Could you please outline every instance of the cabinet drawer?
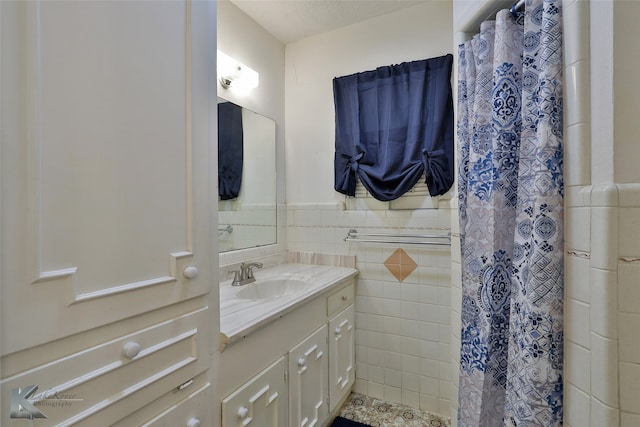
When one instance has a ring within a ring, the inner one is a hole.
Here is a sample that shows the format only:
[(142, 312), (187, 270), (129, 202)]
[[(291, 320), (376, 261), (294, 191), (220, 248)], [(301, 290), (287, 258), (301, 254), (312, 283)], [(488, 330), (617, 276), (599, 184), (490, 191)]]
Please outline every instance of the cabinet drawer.
[(179, 403), (170, 407), (161, 414), (149, 421), (143, 424), (142, 427), (158, 427), (162, 426), (181, 427), (204, 427), (211, 426), (211, 385), (207, 384), (205, 387), (201, 388)]
[[(134, 412), (129, 414), (118, 422), (110, 424), (93, 416), (89, 421), (91, 426), (111, 425), (109, 427), (129, 427), (133, 426), (150, 427), (166, 426), (171, 427), (197, 427), (199, 421), (200, 427), (211, 426), (212, 414), (213, 387), (208, 377), (208, 373), (204, 372), (177, 387), (169, 388), (165, 387), (166, 392), (164, 395)], [(137, 396), (133, 395), (130, 400), (137, 400)], [(124, 407), (120, 412), (126, 412)]]
[(327, 306), (328, 316), (331, 316), (347, 307), (349, 305), (353, 303), (355, 295), (354, 284), (352, 281), (350, 284), (343, 288), (330, 295), (327, 300)]
[[(35, 368), (3, 381), (2, 386), (2, 397), (11, 396), (12, 389), (32, 385), (38, 385), (38, 391), (32, 396), (52, 425), (110, 425), (126, 414), (162, 396), (174, 387), (194, 377), (208, 368), (208, 337), (200, 331), (206, 330), (207, 318), (206, 306), (194, 311), (117, 338)], [(2, 425), (9, 421), (3, 411)]]

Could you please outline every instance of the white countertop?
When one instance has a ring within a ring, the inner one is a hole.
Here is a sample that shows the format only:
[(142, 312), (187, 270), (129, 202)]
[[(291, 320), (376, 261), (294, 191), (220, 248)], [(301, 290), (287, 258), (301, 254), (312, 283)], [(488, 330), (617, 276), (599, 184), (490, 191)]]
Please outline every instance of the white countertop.
[(302, 304), (331, 289), (346, 279), (356, 276), (359, 273), (357, 269), (351, 268), (304, 264), (284, 264), (262, 270), (255, 270), (256, 283), (271, 278), (304, 277), (310, 287), (299, 293), (268, 299), (241, 299), (236, 296), (236, 292), (242, 289), (242, 286), (231, 286), (231, 280), (222, 282), (220, 288), (220, 337), (222, 345), (228, 345), (246, 336), (250, 333), (293, 310)]

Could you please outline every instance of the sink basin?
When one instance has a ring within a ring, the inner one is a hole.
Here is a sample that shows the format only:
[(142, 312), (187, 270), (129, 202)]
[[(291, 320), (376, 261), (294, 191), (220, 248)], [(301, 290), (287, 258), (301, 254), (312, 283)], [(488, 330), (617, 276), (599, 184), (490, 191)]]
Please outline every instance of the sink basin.
[(271, 299), (296, 294), (304, 291), (310, 287), (309, 282), (304, 280), (292, 278), (279, 278), (275, 279), (257, 279), (257, 281), (243, 286), (236, 292), (236, 296), (241, 299)]

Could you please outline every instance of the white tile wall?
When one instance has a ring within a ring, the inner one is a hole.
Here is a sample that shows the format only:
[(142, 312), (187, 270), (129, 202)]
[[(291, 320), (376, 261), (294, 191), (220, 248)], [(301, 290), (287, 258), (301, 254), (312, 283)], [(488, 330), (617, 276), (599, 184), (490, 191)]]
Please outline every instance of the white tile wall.
[(611, 407), (604, 404), (593, 396), (591, 399), (591, 408), (590, 412), (591, 416), (590, 424), (584, 424), (593, 427), (609, 426), (611, 427), (619, 425), (619, 412), (617, 407)]
[[(565, 410), (567, 426), (636, 426), (640, 418), (640, 339), (640, 241), (640, 185), (607, 185), (591, 187), (589, 200), (581, 199), (575, 191), (572, 197), (578, 215), (567, 217), (578, 220), (568, 230), (567, 241), (575, 243), (567, 247), (584, 250), (586, 242), (583, 235), (571, 239), (571, 234), (589, 230), (589, 250), (567, 256), (566, 268), (565, 330), (566, 334), (565, 360), (566, 378), (565, 387), (566, 393)], [(578, 372), (590, 372), (589, 379)], [(587, 229), (586, 211), (590, 212)]]
[(597, 268), (592, 268), (591, 273), (591, 291), (590, 322), (591, 330), (602, 336), (612, 339), (618, 339), (618, 319), (617, 312), (618, 306), (617, 275), (616, 271), (604, 270)]
[(626, 207), (618, 209), (621, 211), (619, 212), (620, 229), (626, 231), (620, 235), (620, 256), (625, 257), (638, 257), (640, 254), (640, 207)]
[(580, 161), (575, 161), (567, 162), (564, 171), (564, 179), (567, 184), (576, 185), (589, 185), (591, 177), (590, 173), (591, 169), (591, 160), (589, 147), (590, 143), (590, 128), (588, 123), (577, 123), (566, 128), (565, 141), (565, 155), (567, 159), (576, 158)]
[(627, 362), (636, 364), (640, 364), (640, 328), (638, 327), (640, 324), (640, 314), (623, 313), (619, 313), (619, 357), (621, 362)]
[(640, 306), (640, 243), (634, 239), (640, 238), (638, 230), (640, 223), (640, 186), (636, 184), (619, 186), (620, 205), (619, 234), (620, 241), (618, 265), (618, 300), (619, 366), (620, 384), (619, 393), (620, 397), (621, 425), (625, 426), (640, 425), (640, 423), (632, 424), (640, 419), (640, 351)]
[(591, 208), (591, 238), (594, 243), (591, 248), (591, 262), (592, 268), (611, 270), (615, 270), (617, 266), (618, 216), (618, 208), (612, 207), (597, 207), (595, 206)]
[(586, 348), (571, 342), (567, 342), (565, 345), (565, 353), (566, 359), (572, 361), (565, 366), (565, 377), (568, 383), (569, 383), (584, 393), (589, 394), (591, 390), (591, 376), (586, 374), (590, 372), (591, 360), (591, 352)]
[[(619, 407), (618, 388), (618, 353), (617, 340), (611, 340), (592, 332), (591, 337), (591, 391), (593, 396), (605, 405), (615, 408)], [(568, 364), (573, 363), (573, 361), (568, 361)]]
[(591, 348), (590, 343), (591, 336), (590, 333), (590, 306), (577, 300), (567, 299), (565, 302), (565, 317), (567, 320), (565, 323), (565, 333), (568, 341), (574, 342), (579, 345), (587, 349)]
[(640, 395), (640, 364), (636, 363), (632, 363), (620, 362), (620, 410), (640, 414), (640, 399), (638, 398)]
[(640, 263), (636, 263), (620, 262), (618, 269), (618, 282), (619, 290), (618, 294), (619, 300), (618, 308), (621, 313), (640, 313)]
[(564, 397), (564, 419), (565, 425), (578, 427), (585, 426), (589, 426), (591, 417), (590, 410), (591, 405), (590, 400), (590, 393), (583, 391), (576, 387), (568, 380), (565, 382)]
[(637, 414), (622, 412), (620, 416), (620, 427), (635, 427), (640, 426), (640, 414)]
[(590, 260), (586, 258), (579, 258), (581, 257), (567, 255), (565, 258), (565, 298), (575, 300), (587, 304), (589, 304), (591, 300), (590, 275)]
[(566, 240), (565, 245), (566, 249), (581, 252), (590, 253), (591, 249), (591, 209), (588, 207), (582, 207), (566, 206), (565, 213), (565, 220)]
[[(359, 270), (356, 301), (356, 390), (371, 396), (405, 404), (448, 417), (451, 413), (451, 397), (453, 386), (451, 375), (451, 256), (449, 247), (343, 242), (348, 230), (354, 228), (362, 232), (405, 233), (425, 234), (436, 230), (449, 231), (451, 214), (447, 202), (445, 208), (418, 210), (344, 210), (340, 204), (328, 205), (288, 205), (288, 250), (356, 255), (356, 266)], [(384, 265), (385, 261), (400, 246), (419, 266), (400, 283)]]

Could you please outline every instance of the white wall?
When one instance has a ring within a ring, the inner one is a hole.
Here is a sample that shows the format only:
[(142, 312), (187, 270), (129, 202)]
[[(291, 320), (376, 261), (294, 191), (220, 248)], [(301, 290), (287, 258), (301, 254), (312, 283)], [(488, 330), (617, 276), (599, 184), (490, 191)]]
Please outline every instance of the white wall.
[[(219, 96), (276, 121), (276, 150), (277, 196), (279, 205), (284, 204), (285, 192), (284, 139), (285, 127), (284, 65), (285, 49), (283, 44), (234, 5), (227, 0), (217, 1), (218, 24), (218, 49), (242, 63), (257, 71), (260, 76), (260, 83), (258, 87), (246, 93), (224, 88), (218, 83), (218, 96)], [(278, 227), (278, 244), (259, 248), (223, 253), (220, 257), (220, 265), (227, 264), (253, 257), (281, 251), (286, 248), (286, 211), (281, 206), (277, 213)]]
[(344, 199), (333, 190), (334, 114), (332, 78), (372, 69), (381, 66), (438, 56), (451, 52), (452, 43), (451, 18), (451, 2), (434, 1), (316, 36), (286, 45), (286, 158), (287, 176), (286, 187), (288, 203), (326, 203)]

